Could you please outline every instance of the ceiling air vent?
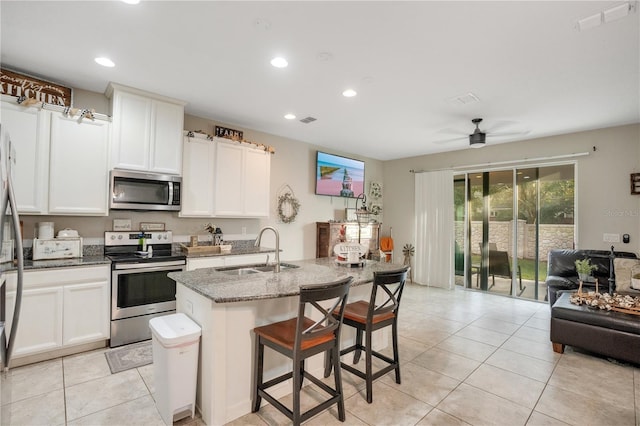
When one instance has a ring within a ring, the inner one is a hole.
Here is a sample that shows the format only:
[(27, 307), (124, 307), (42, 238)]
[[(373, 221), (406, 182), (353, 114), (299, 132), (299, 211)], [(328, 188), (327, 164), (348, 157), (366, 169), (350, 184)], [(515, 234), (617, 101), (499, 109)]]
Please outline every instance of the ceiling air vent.
[(307, 124), (311, 123), (312, 122), (317, 120), (316, 118), (309, 116), (308, 117), (301, 119), (300, 122)]

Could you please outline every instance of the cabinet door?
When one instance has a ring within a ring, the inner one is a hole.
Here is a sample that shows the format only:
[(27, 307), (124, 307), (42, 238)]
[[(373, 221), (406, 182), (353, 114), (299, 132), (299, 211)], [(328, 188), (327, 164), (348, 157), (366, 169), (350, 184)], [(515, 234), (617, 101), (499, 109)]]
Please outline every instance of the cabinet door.
[(114, 96), (113, 113), (113, 167), (118, 168), (136, 170), (148, 170), (149, 166), (151, 134), (150, 136), (151, 123), (152, 101), (147, 98), (137, 95), (124, 92), (119, 92)]
[(197, 269), (208, 268), (221, 267), (225, 266), (224, 257), (220, 256), (211, 257), (191, 258), (187, 258), (187, 270), (192, 271)]
[(154, 172), (174, 174), (180, 175), (182, 170), (182, 139), (184, 112), (184, 106), (160, 101), (152, 101), (152, 110), (151, 145), (150, 170)]
[(77, 214), (108, 215), (108, 175), (109, 123), (105, 121), (71, 118), (56, 114), (52, 114), (51, 134), (49, 188), (49, 212), (53, 214)]
[(13, 171), (14, 184), (19, 213), (46, 213), (46, 194), (48, 170), (49, 142), (49, 132), (50, 112), (33, 107), (24, 107), (16, 104), (14, 98), (10, 98), (1, 102), (1, 117), (2, 127), (9, 133), (15, 152), (16, 162)]
[[(60, 348), (62, 344), (63, 290), (61, 286), (30, 289), (23, 290), (22, 302), (15, 343), (14, 352), (15, 357), (43, 352)], [(10, 331), (15, 303), (15, 291), (8, 291), (7, 296), (7, 329)]]
[(244, 196), (244, 215), (255, 217), (269, 217), (270, 185), (270, 154), (262, 150), (252, 149), (246, 149), (245, 153)]
[(263, 254), (239, 255), (225, 256), (225, 266), (233, 266), (253, 264), (262, 263), (266, 263), (267, 257), (271, 263), (275, 258), (275, 253), (265, 253)]
[(64, 313), (62, 334), (64, 346), (73, 345), (108, 339), (110, 335), (110, 284), (107, 276), (106, 280), (64, 286)]
[(182, 171), (181, 206), (180, 217), (211, 217), (213, 213), (214, 178), (215, 162), (215, 142), (203, 139), (185, 137), (183, 144), (183, 166)]
[(244, 181), (243, 177), (244, 173), (244, 148), (239, 145), (225, 142), (218, 142), (216, 149), (214, 208), (216, 216), (243, 216), (244, 210), (244, 202), (243, 193)]

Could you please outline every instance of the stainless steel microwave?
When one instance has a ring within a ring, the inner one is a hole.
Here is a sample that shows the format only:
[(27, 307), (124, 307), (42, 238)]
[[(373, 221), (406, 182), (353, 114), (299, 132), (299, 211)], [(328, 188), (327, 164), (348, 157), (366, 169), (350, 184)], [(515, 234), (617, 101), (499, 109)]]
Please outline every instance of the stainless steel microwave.
[(112, 170), (110, 174), (110, 186), (111, 192), (110, 209), (136, 210), (154, 210), (179, 211), (181, 207), (181, 177), (177, 176), (119, 170)]

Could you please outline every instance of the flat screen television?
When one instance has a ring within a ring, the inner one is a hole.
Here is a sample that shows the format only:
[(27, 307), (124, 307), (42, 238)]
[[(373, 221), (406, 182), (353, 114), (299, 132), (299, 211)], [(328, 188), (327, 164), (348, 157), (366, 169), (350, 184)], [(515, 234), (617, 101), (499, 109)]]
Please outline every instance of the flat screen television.
[(324, 195), (340, 197), (355, 198), (359, 195), (364, 192), (365, 164), (364, 161), (349, 158), (318, 151), (316, 165), (316, 187), (315, 191), (317, 195)]

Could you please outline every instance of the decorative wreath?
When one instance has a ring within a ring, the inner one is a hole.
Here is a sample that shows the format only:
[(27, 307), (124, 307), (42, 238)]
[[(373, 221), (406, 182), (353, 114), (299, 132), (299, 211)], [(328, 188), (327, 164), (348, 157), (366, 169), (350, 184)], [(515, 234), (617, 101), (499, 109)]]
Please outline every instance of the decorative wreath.
[(300, 203), (291, 192), (286, 192), (278, 197), (278, 205), (277, 209), (279, 218), (283, 223), (289, 223), (294, 222), (296, 217), (298, 214), (300, 206)]

